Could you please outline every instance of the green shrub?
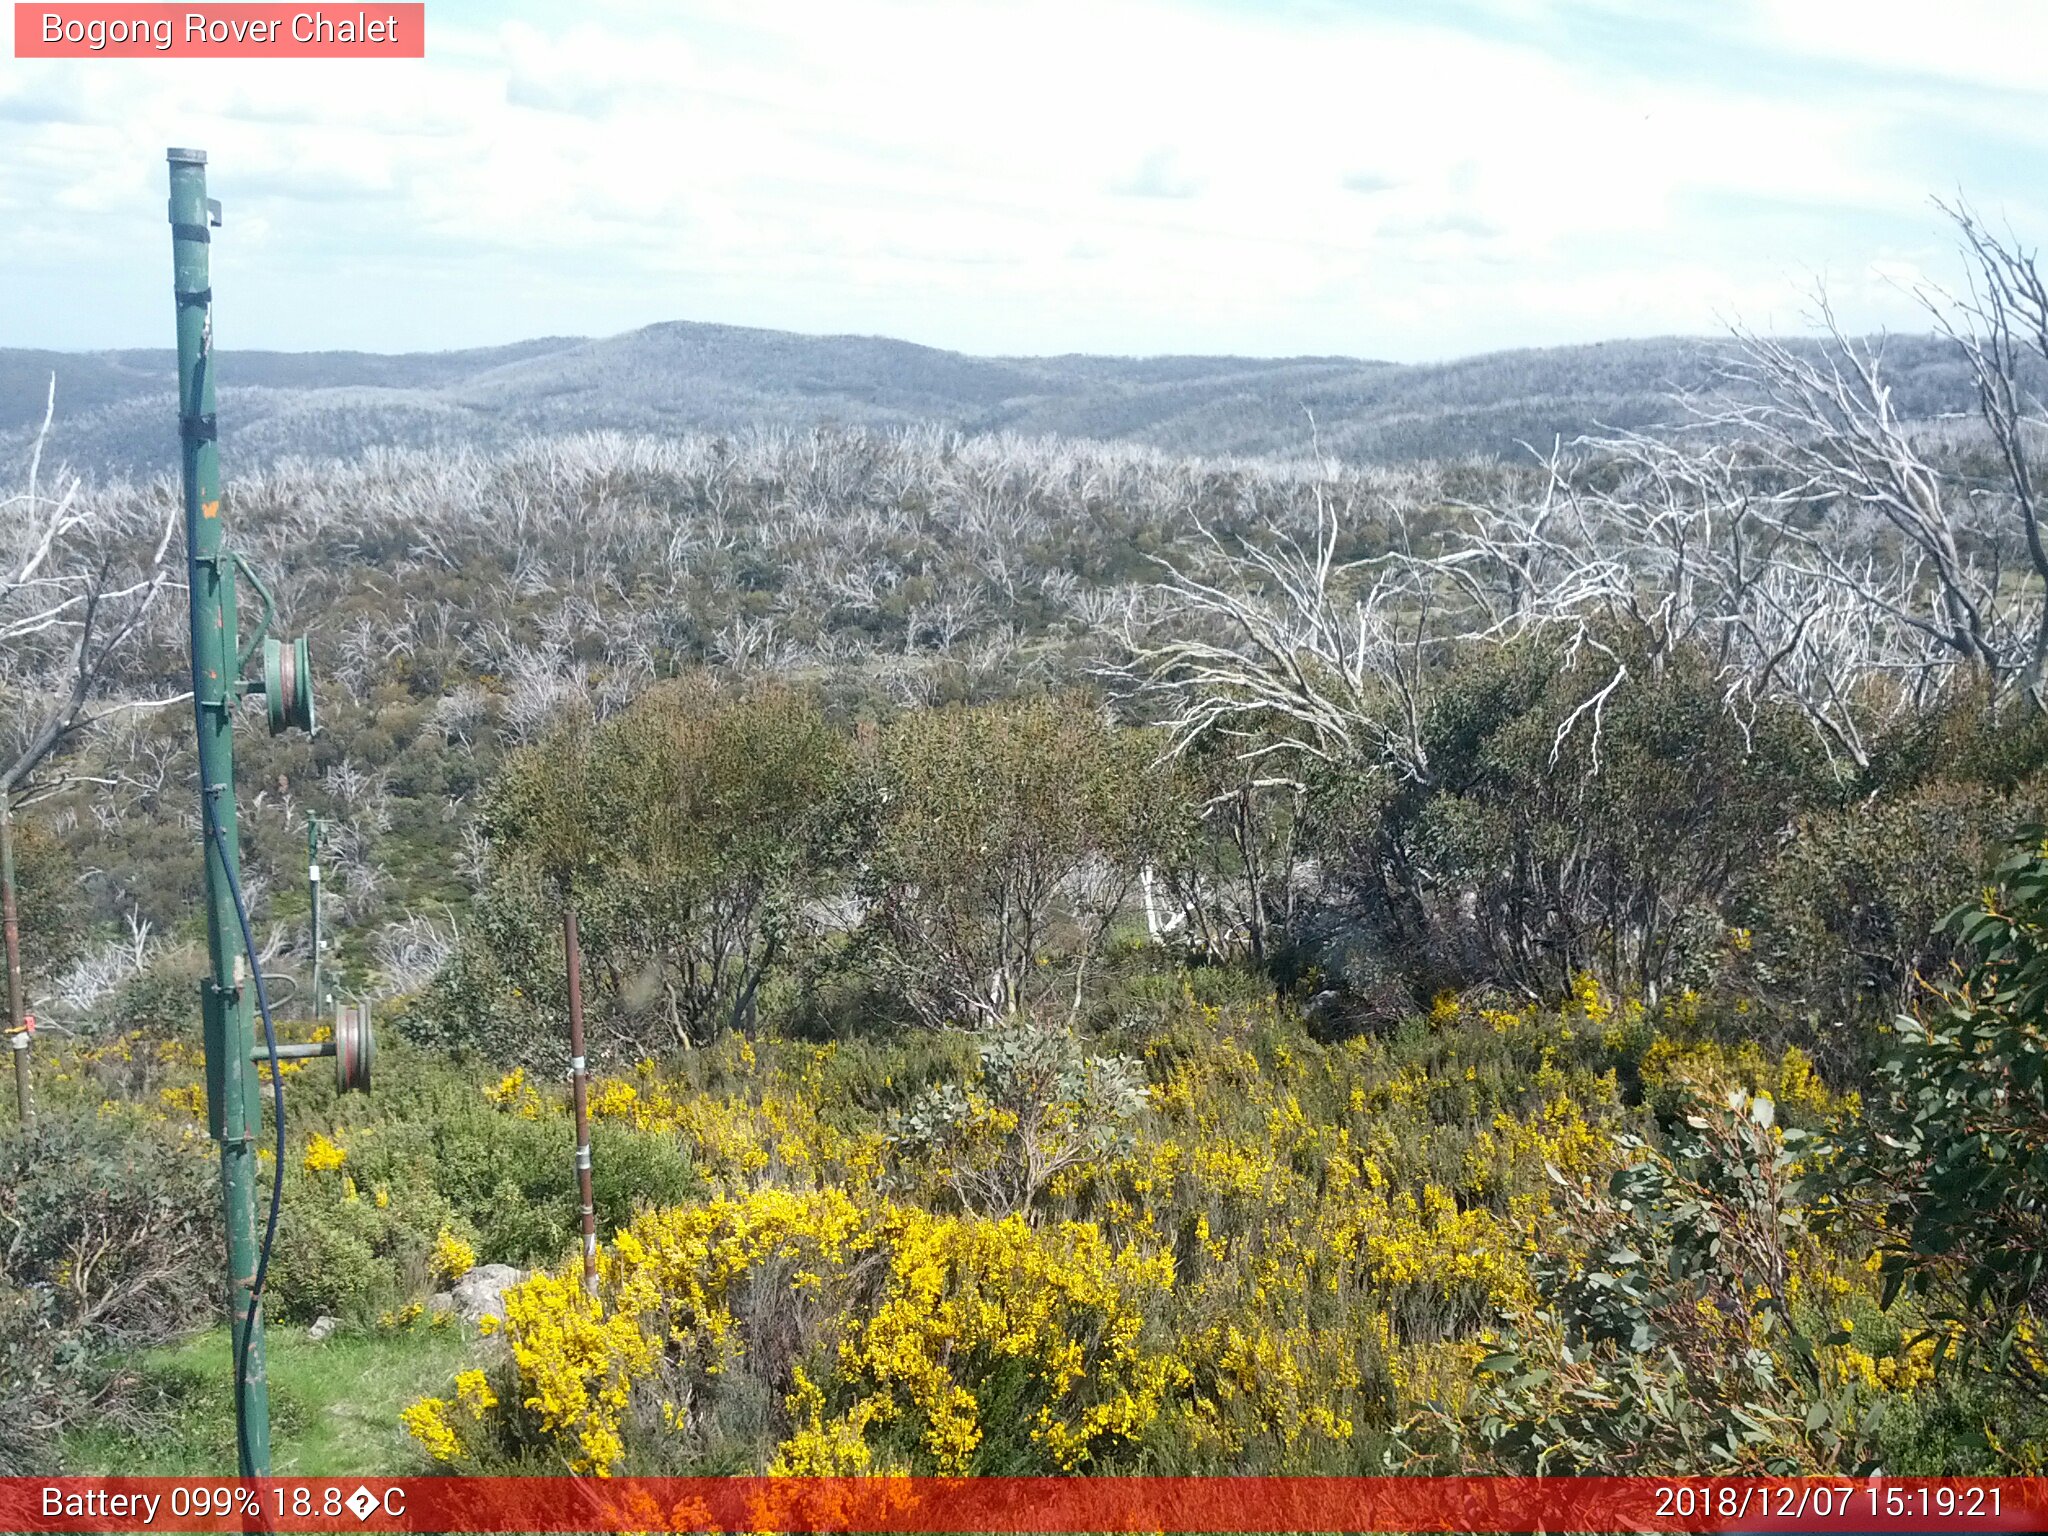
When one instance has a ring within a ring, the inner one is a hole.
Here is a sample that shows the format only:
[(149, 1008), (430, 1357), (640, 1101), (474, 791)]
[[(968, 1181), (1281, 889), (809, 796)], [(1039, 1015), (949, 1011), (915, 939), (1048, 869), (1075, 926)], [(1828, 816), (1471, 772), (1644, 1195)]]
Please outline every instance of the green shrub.
[(2034, 777), (2003, 793), (1973, 783), (1944, 778), (1802, 819), (1790, 843), (1772, 864), (1753, 918), (1757, 938), (1747, 970), (1748, 992), (1768, 1003), (1780, 1035), (1808, 1047), (1838, 1078), (1868, 1069), (1878, 1037), (1873, 1026), (1909, 1004), (1916, 976), (1938, 976), (1957, 953), (1953, 934), (1941, 931), (1940, 920), (1959, 894), (1981, 885), (2020, 824), (2048, 812), (2048, 778)]
[(2011, 1387), (2048, 1403), (2048, 1363), (2038, 1346), (2048, 1294), (2048, 833), (2033, 825), (1997, 867), (1997, 887), (1955, 909), (1943, 926), (1976, 957), (1966, 975), (1917, 1013), (1897, 1019), (1897, 1045), (1881, 1060), (1851, 1164), (1850, 1196), (1875, 1207), (1882, 1220), (1886, 1306), (1902, 1294), (1914, 1296), (1928, 1314), (1942, 1359), (1984, 1366)]
[(21, 964), (29, 980), (46, 980), (61, 974), (82, 950), (88, 930), (78, 862), (72, 848), (36, 817), (17, 815), (12, 826), (14, 849), (18, 926), (22, 937)]
[[(530, 1118), (492, 1106), (475, 1080), (437, 1055), (399, 1044), (380, 1058), (378, 1092), (367, 1102), (337, 1097), (328, 1081), (302, 1075), (293, 1082), (295, 1138), (316, 1129), (345, 1150), (345, 1163), (325, 1172), (288, 1167), (286, 1213), (292, 1225), (279, 1238), (280, 1257), (289, 1243), (304, 1252), (290, 1261), (285, 1283), (294, 1312), (377, 1306), (421, 1288), (428, 1275), (427, 1256), (444, 1226), (473, 1244), (479, 1261), (527, 1266), (554, 1261), (574, 1246), (580, 1228), (572, 1133), (565, 1117)], [(593, 1194), (602, 1234), (607, 1237), (646, 1204), (682, 1204), (700, 1191), (692, 1165), (673, 1135), (600, 1122), (592, 1133)], [(371, 1260), (387, 1279), (370, 1285)]]
[[(1731, 715), (1710, 659), (1689, 650), (1654, 657), (1617, 641), (1615, 652), (1567, 659), (1545, 645), (1520, 645), (1466, 664), (1448, 680), (1432, 702), (1425, 729), (1433, 782), (1398, 804), (1399, 842), (1409, 853), (1412, 881), (1432, 897), (1438, 952), (1465, 956), (1466, 978), (1503, 981), (1545, 996), (1562, 994), (1579, 973), (1593, 972), (1615, 991), (1653, 998), (1709, 976), (1721, 949), (1724, 917), (1771, 855), (1791, 814), (1834, 797), (1834, 785), (1808, 730), (1787, 712), (1763, 710), (1746, 723)], [(1600, 702), (1618, 659), (1629, 667), (1634, 682)]]
[(867, 954), (920, 1020), (931, 1025), (1001, 1023), (1016, 1013), (1076, 1012), (1085, 970), (1101, 951), (1144, 862), (1165, 843), (1169, 819), (1151, 763), (1156, 747), (1144, 734), (1112, 727), (1086, 699), (1069, 695), (980, 707), (925, 710), (904, 716), (882, 735), (878, 753), (880, 823), (873, 851), (862, 872)]
[(541, 881), (530, 871), (515, 868), (499, 872), (473, 902), (455, 953), (424, 992), (393, 1017), (393, 1028), (415, 1044), (502, 1066), (542, 1067), (560, 1058), (567, 1037), (564, 953), (560, 923), (551, 919)]
[(204, 952), (188, 945), (161, 956), (121, 984), (99, 1010), (102, 1027), (115, 1034), (137, 1029), (153, 1039), (181, 1039), (197, 1044), (200, 1037), (200, 984), (205, 973)]
[(1483, 1363), (1476, 1426), (1487, 1449), (1508, 1467), (1529, 1473), (1719, 1472), (1769, 1475), (1864, 1466), (1879, 1413), (1864, 1419), (1852, 1397), (1828, 1389), (1798, 1322), (1789, 1281), (1806, 1218), (1794, 1152), (1774, 1130), (1773, 1102), (1737, 1091), (1723, 1104), (1695, 1102), (1667, 1153), (1631, 1136), (1621, 1139), (1632, 1159), (1613, 1174), (1606, 1190), (1572, 1197), (1569, 1222), (1549, 1237), (1534, 1265), (1545, 1308)]
[(308, 1322), (323, 1313), (358, 1321), (404, 1296), (408, 1271), (422, 1271), (434, 1235), (413, 1224), (423, 1213), (416, 1207), (381, 1208), (359, 1193), (348, 1199), (323, 1186), (309, 1186), (288, 1176), (287, 1195), (268, 1274), (266, 1311), (275, 1322)]
[(499, 971), (465, 967), (458, 983), (476, 992), (497, 980), (502, 990), (469, 1010), (501, 1002), (506, 984), (561, 1017), (561, 947), (528, 931), (572, 894), (580, 924), (592, 1045), (625, 1053), (702, 1045), (723, 1029), (752, 1026), (767, 979), (802, 953), (816, 930), (818, 903), (838, 892), (858, 834), (857, 784), (851, 745), (805, 696), (778, 687), (731, 693), (697, 679), (661, 687), (600, 728), (564, 730), (540, 747), (515, 754), (489, 795), (485, 815), (495, 866), (519, 888), (518, 909), (527, 919), (488, 922), (483, 936)]
[(0, 1140), (0, 1396), (0, 1467), (15, 1473), (46, 1466), (59, 1432), (88, 1415), (111, 1413), (124, 1391), (125, 1379), (108, 1364), (110, 1351), (164, 1341), (214, 1320), (220, 1292), (218, 1198), (208, 1143), (119, 1117), (53, 1115), (47, 1110), (35, 1133)]
[(1047, 1183), (1069, 1168), (1126, 1151), (1131, 1125), (1147, 1104), (1143, 1065), (1129, 1058), (1091, 1055), (1067, 1032), (1021, 1023), (987, 1032), (981, 1039), (976, 1077), (971, 1083), (945, 1082), (927, 1089), (896, 1117), (892, 1135), (898, 1147), (935, 1163), (965, 1208), (985, 1216), (1031, 1215), (1033, 1204)]

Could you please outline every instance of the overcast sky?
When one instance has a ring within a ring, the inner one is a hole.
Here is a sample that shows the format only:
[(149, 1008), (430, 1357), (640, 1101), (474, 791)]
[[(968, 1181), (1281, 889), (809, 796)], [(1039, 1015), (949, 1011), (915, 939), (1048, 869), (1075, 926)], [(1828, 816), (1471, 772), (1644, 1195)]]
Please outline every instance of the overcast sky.
[(428, 0), (428, 59), (422, 61), (0, 61), (0, 345), (82, 348), (168, 344), (172, 328), (163, 148), (204, 147), (227, 220), (214, 245), (218, 335), (226, 346), (408, 350), (487, 344), (546, 334), (607, 334), (671, 318), (890, 336), (982, 353), (1324, 353), (1420, 360), (1513, 346), (1714, 329), (1725, 319), (1790, 330), (1818, 276), (1851, 326), (1920, 326), (1905, 287), (1956, 270), (1932, 195), (1961, 191), (2026, 237), (2048, 236), (2048, 6), (2029, 0), (1385, 0), (583, 0), (580, 4)]

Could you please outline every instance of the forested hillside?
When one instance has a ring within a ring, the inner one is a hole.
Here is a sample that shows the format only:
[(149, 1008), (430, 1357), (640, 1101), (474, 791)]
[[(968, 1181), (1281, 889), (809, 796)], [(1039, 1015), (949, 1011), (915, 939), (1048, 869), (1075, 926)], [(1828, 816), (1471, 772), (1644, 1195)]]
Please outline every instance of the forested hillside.
[[(390, 1417), (376, 1467), (621, 1472), (2038, 1471), (2048, 1450), (2040, 943), (2048, 920), (2048, 568), (2033, 498), (2032, 340), (2048, 328), (2019, 298), (1993, 339), (1896, 347), (1744, 341), (1736, 384), (1690, 432), (1604, 432), (1540, 460), (1359, 463), (1393, 416), (1316, 408), (1325, 456), (1232, 457), (1233, 377), (1282, 441), (1308, 387), (1496, 429), (1527, 401), (1641, 399), (1654, 345), (1558, 386), (1550, 357), (1402, 376), (1348, 364), (985, 362), (852, 343), (760, 375), (762, 396), (843, 399), (884, 373), (883, 419), (944, 399), (1097, 438), (1202, 433), (1206, 451), (930, 426), (772, 427), (511, 434), (615, 405), (619, 378), (714, 378), (740, 333), (649, 333), (454, 364), (438, 383), (359, 359), (345, 386), (414, 410), (502, 411), (503, 443), (366, 447), (334, 462), (232, 455), (226, 526), (316, 657), (321, 732), (265, 737), (253, 701), (237, 749), (246, 888), (262, 969), (292, 1036), (310, 1036), (307, 818), (321, 822), (328, 981), (374, 1003), (385, 1050), (368, 1100), (294, 1067), (282, 1221), (266, 1309), (273, 1327), (447, 1363), (446, 1378)], [(209, 1324), (216, 1251), (195, 1000), (205, 930), (172, 489), (163, 481), (67, 481), (50, 454), (9, 508), (0, 784), (10, 796), (44, 1123), (0, 1142), (6, 1386), (0, 1464), (205, 1465), (218, 1418), (150, 1352)], [(571, 914), (587, 1015), (599, 1286), (582, 1290), (565, 1066)], [(520, 1268), (496, 1310), (457, 1313), (456, 1283), (490, 1263)], [(1960, 393), (1973, 430), (1925, 424)], [(144, 405), (103, 380), (104, 422)], [(1992, 244), (1987, 273), (2034, 270)]]
[[(1135, 442), (1179, 453), (1308, 457), (1314, 447), (1353, 462), (1399, 463), (1460, 458), (1511, 459), (1598, 428), (1637, 429), (1679, 418), (1672, 396), (1720, 387), (1726, 345), (1669, 339), (1501, 353), (1421, 366), (1336, 358), (979, 358), (878, 338), (811, 336), (676, 322), (604, 339), (550, 338), (479, 351), (394, 356), (221, 352), (223, 449), (245, 468), (289, 457), (351, 456), (376, 446), (508, 448), (527, 436), (606, 430), (637, 432), (943, 424), (974, 433), (1002, 432)], [(147, 477), (176, 462), (169, 350), (60, 354), (0, 349), (0, 443), (20, 448), (41, 416), (49, 377), (58, 378), (57, 453), (82, 469)], [(1934, 338), (1911, 336), (1887, 344), (1888, 372), (1904, 415), (1925, 420), (1974, 408), (1968, 369)]]

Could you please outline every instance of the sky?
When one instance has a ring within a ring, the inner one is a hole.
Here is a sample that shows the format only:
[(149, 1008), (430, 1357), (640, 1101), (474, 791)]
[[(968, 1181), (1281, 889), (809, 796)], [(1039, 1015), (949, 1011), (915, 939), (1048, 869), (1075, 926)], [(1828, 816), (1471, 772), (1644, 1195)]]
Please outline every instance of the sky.
[(172, 339), (164, 147), (204, 147), (226, 220), (213, 245), (217, 336), (226, 348), (433, 350), (693, 320), (831, 334), (878, 334), (977, 353), (1347, 355), (1419, 362), (1505, 348), (1661, 334), (1804, 328), (1817, 281), (1851, 329), (1925, 328), (1913, 289), (1961, 271), (1935, 197), (1961, 196), (2026, 240), (2048, 234), (2048, 5), (2022, 0), (1177, 0), (428, 0), (426, 60), (0, 60), (0, 345), (69, 349), (168, 345)]

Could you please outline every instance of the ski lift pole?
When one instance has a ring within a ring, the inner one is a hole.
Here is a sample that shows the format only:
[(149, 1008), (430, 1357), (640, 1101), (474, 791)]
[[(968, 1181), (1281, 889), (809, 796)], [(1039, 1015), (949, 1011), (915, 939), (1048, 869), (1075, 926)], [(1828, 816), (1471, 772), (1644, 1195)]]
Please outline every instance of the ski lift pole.
[(178, 401), (189, 586), (192, 679), (199, 763), (209, 968), (201, 989), (210, 1129), (219, 1146), (228, 1261), (227, 1292), (233, 1356), (247, 1366), (237, 1373), (238, 1460), (242, 1476), (268, 1475), (270, 1460), (268, 1393), (260, 1317), (255, 1313), (257, 1136), (263, 1127), (259, 1082), (251, 1057), (255, 1035), (233, 883), (240, 877), (232, 730), (237, 693), (237, 620), (234, 561), (224, 542), (211, 321), (210, 228), (219, 224), (219, 207), (206, 197), (205, 152), (175, 148), (168, 151), (178, 348)]
[[(260, 1295), (279, 1216), (286, 1131), (281, 1073), (272, 1073), (274, 1157), (268, 1220), (260, 1243), (256, 1231), (257, 1135), (264, 1129), (258, 1060), (276, 1064), (294, 1055), (278, 1045), (240, 878), (232, 728), (237, 704), (247, 694), (263, 694), (270, 733), (316, 729), (307, 639), (287, 641), (270, 635), (277, 604), (261, 577), (225, 540), (218, 452), (210, 275), (210, 229), (220, 224), (220, 206), (206, 197), (206, 155), (199, 150), (168, 150), (178, 348), (178, 411), (187, 553), (192, 685), (200, 777), (201, 832), (210, 969), (201, 987), (209, 1124), (220, 1150), (239, 1469), (245, 1477), (269, 1474), (270, 1434)], [(335, 1056), (338, 1089), (368, 1091), (373, 1046), (366, 1006), (338, 1020), (333, 1039), (311, 1050)], [(262, 605), (248, 640), (240, 637), (236, 581), (245, 581)], [(260, 1051), (254, 1026), (258, 1010), (265, 1026)], [(244, 677), (260, 650), (260, 673)]]

